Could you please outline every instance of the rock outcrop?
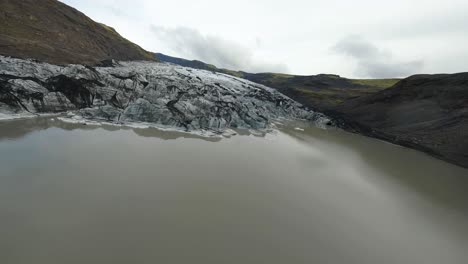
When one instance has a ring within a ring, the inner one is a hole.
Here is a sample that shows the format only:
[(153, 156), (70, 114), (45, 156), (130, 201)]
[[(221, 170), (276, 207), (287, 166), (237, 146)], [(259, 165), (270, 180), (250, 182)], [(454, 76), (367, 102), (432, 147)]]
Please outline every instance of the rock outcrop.
[(298, 103), (270, 88), (228, 75), (156, 62), (122, 62), (104, 63), (105, 67), (94, 67), (79, 65), (60, 66), (19, 59), (0, 57), (0, 112), (9, 114), (28, 113), (54, 113), (72, 111), (77, 115), (89, 119), (113, 122), (143, 122), (180, 128), (188, 131), (195, 130), (210, 130), (221, 131), (227, 128), (238, 128), (257, 129), (266, 128), (273, 120), (281, 118), (296, 118), (324, 122), (329, 122), (322, 114), (312, 112)]

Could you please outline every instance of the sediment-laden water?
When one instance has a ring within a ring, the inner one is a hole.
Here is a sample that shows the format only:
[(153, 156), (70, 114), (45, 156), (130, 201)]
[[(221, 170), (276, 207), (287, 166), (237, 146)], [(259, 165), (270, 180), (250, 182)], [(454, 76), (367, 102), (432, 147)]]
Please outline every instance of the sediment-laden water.
[(336, 130), (324, 130), (301, 124), (280, 125), (276, 131), (260, 137), (244, 132), (230, 138), (204, 138), (188, 134), (150, 129), (136, 129), (63, 123), (51, 117), (0, 122), (0, 263), (10, 264), (137, 263), (228, 263), (245, 264), (348, 263), (365, 264), (386, 263), (457, 264), (468, 263), (468, 170), (457, 167), (412, 150)]

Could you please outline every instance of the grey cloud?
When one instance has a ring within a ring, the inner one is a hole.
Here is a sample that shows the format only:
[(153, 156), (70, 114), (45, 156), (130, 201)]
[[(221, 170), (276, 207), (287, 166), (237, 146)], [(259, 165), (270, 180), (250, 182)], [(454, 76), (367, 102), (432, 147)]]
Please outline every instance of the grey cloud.
[(420, 60), (407, 61), (403, 62), (399, 61), (394, 61), (392, 52), (378, 48), (373, 44), (360, 36), (354, 35), (345, 38), (338, 42), (332, 49), (335, 52), (339, 54), (345, 55), (355, 60), (357, 64), (356, 75), (365, 77), (378, 78), (406, 77), (419, 72), (423, 68), (424, 62)]
[(151, 26), (152, 31), (160, 42), (173, 52), (187, 59), (197, 59), (217, 66), (223, 68), (253, 72), (288, 72), (288, 67), (284, 64), (273, 64), (255, 60), (253, 52), (249, 49), (239, 44), (216, 36), (204, 35), (195, 29), (184, 27), (168, 28), (156, 26)]

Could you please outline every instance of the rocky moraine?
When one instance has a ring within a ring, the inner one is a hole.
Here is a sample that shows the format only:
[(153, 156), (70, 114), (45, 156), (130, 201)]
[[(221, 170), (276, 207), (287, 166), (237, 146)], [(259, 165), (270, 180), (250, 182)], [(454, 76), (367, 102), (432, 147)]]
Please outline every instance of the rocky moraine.
[(79, 65), (67, 65), (61, 66), (0, 56), (0, 113), (6, 116), (69, 112), (80, 118), (117, 123), (143, 122), (183, 129), (187, 131), (200, 130), (222, 131), (229, 128), (263, 129), (268, 127), (272, 121), (282, 118), (293, 119), (305, 119), (323, 124), (330, 122), (324, 115), (311, 111), (293, 100), (270, 88), (241, 79), (223, 74), (187, 68), (166, 63), (148, 62), (123, 62), (107, 61), (95, 67)]

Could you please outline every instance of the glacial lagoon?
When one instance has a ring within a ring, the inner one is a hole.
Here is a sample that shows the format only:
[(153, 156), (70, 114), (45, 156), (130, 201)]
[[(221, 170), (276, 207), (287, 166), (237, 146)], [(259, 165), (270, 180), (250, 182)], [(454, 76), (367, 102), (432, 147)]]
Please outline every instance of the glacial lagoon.
[(186, 133), (148, 128), (132, 128), (65, 123), (53, 117), (0, 121), (0, 264), (34, 264), (172, 263), (301, 264), (319, 263), (392, 264), (400, 263), (423, 264), (462, 264), (468, 262), (468, 170), (452, 165), (416, 151), (334, 129), (320, 129), (304, 123), (278, 124), (276, 129), (260, 135), (242, 131), (232, 137), (202, 137)]

